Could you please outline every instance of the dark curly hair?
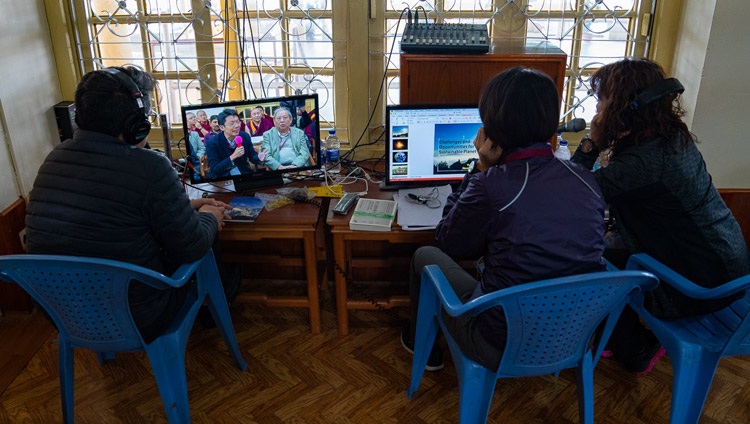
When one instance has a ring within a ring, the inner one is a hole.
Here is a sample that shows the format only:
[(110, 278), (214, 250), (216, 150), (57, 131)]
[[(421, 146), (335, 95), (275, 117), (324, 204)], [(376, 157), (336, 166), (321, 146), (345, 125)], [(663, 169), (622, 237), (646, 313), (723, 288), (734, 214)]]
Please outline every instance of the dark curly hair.
[(591, 85), (594, 93), (598, 98), (597, 115), (592, 123), (592, 137), (599, 149), (611, 148), (613, 156), (629, 145), (639, 143), (652, 136), (659, 135), (665, 138), (665, 148), (672, 152), (676, 152), (678, 148), (683, 148), (696, 141), (681, 118), (686, 114), (680, 105), (677, 93), (673, 93), (636, 108), (632, 106), (637, 96), (649, 87), (665, 78), (665, 73), (660, 65), (647, 59), (625, 59), (601, 67), (591, 76)]
[(516, 148), (525, 147), (537, 142), (548, 141), (555, 133), (559, 123), (560, 101), (557, 87), (550, 77), (540, 71), (519, 67), (506, 70), (496, 76), (483, 87), (479, 101), (479, 111), (486, 135), (496, 145), (502, 147), (504, 155)]
[[(128, 121), (133, 115), (142, 114), (131, 92), (115, 77), (109, 73), (102, 70), (95, 70), (84, 75), (77, 86), (75, 94), (75, 102), (76, 110), (75, 121), (81, 129), (110, 135), (116, 137), (125, 132)], [(146, 110), (150, 111), (150, 94), (156, 86), (153, 77), (149, 74), (133, 66), (115, 68), (132, 79), (141, 91), (143, 103)], [(144, 114), (143, 119), (148, 119)]]

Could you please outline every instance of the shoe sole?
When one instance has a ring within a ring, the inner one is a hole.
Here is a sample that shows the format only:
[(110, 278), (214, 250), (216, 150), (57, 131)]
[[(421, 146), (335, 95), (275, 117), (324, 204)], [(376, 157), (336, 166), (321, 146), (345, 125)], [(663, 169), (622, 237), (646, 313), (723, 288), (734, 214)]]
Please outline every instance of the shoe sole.
[[(437, 371), (443, 368), (444, 368), (444, 363), (442, 363), (438, 366), (430, 366), (429, 364), (425, 366), (425, 370), (428, 371)], [(402, 337), (399, 337), (402, 347), (408, 352), (413, 355), (415, 355), (414, 354), (413, 350), (408, 347), (404, 342)]]
[(666, 353), (666, 352), (663, 346), (660, 347), (651, 359), (646, 369), (642, 371), (636, 372), (637, 375), (641, 376), (649, 374), (653, 369), (657, 363)]

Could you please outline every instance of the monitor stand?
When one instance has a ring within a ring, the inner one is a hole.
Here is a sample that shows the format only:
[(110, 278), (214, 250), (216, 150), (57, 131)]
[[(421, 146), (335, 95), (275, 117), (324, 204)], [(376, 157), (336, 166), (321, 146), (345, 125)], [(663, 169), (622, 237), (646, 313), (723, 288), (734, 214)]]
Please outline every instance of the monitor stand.
[(388, 184), (384, 181), (379, 183), (379, 189), (383, 191), (399, 190), (404, 189), (410, 189), (426, 187), (433, 187), (447, 185), (445, 184), (451, 185), (452, 189), (454, 190), (460, 185), (460, 181), (456, 182), (449, 182), (433, 183), (425, 184), (403, 183), (398, 183)]
[(409, 188), (413, 188), (416, 186), (410, 186), (406, 184), (402, 184), (396, 183), (392, 184), (388, 184), (384, 181), (379, 183), (379, 189), (385, 191), (395, 190), (399, 190)]
[(235, 191), (240, 193), (245, 192), (251, 192), (260, 189), (278, 186), (283, 186), (285, 183), (284, 179), (280, 173), (276, 175), (255, 177), (246, 179), (236, 180), (234, 181)]

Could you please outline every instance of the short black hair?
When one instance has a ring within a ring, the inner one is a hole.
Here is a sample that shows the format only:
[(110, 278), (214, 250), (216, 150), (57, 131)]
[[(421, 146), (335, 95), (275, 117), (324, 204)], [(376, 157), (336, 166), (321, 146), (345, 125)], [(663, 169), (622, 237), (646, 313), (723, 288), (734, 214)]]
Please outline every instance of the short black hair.
[(223, 111), (219, 113), (217, 117), (219, 125), (225, 125), (225, 121), (227, 117), (232, 116), (237, 116), (239, 117), (237, 112), (233, 109), (224, 109)]
[[(102, 70), (96, 70), (83, 75), (75, 91), (75, 102), (76, 110), (75, 121), (80, 129), (98, 132), (116, 137), (126, 132), (125, 124), (133, 115), (142, 113), (130, 90), (123, 83), (110, 73)], [(131, 78), (141, 91), (143, 104), (146, 111), (150, 111), (150, 93), (154, 90), (155, 82), (151, 75), (133, 66), (114, 68)]]
[(209, 122), (214, 120), (214, 119), (218, 120), (218, 115), (211, 115), (209, 118)]
[(479, 101), (479, 112), (484, 127), (485, 135), (506, 152), (518, 148), (525, 147), (537, 142), (548, 141), (555, 133), (559, 123), (560, 99), (556, 85), (548, 75), (536, 70), (518, 67), (501, 72), (484, 86)]

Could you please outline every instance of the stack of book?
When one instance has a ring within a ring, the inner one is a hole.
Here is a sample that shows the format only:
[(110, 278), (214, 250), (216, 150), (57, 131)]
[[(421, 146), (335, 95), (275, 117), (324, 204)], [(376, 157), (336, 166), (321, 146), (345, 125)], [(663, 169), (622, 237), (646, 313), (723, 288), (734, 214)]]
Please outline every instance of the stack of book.
[(364, 198), (360, 198), (349, 222), (349, 226), (351, 230), (375, 231), (390, 231), (396, 215), (397, 209), (397, 203), (391, 200), (387, 200)]

